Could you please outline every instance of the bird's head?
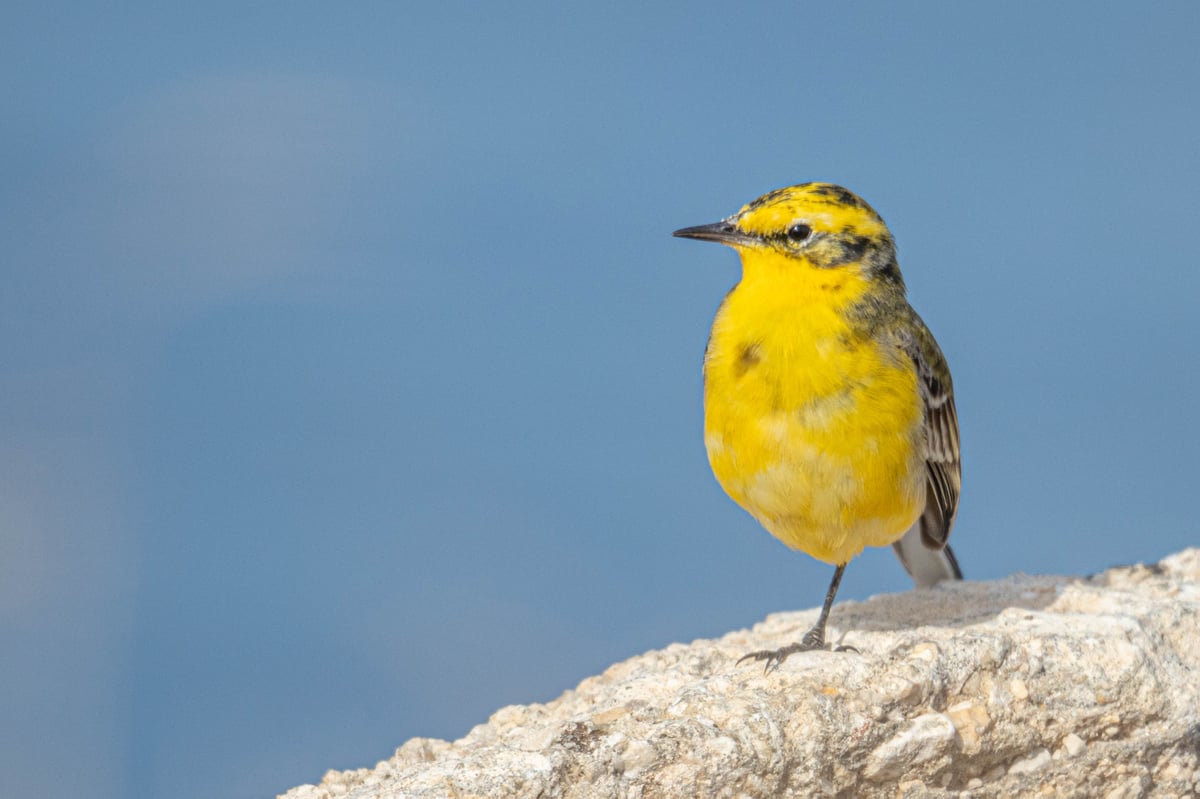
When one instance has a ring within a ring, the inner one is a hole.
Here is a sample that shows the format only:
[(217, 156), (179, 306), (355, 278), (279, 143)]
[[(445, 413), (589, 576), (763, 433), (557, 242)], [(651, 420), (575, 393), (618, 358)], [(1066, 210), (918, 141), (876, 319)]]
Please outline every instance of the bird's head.
[(716, 223), (676, 230), (674, 236), (719, 242), (738, 249), (747, 268), (754, 261), (767, 261), (783, 265), (801, 262), (819, 270), (853, 269), (866, 278), (900, 276), (896, 266), (894, 241), (882, 219), (865, 201), (847, 189), (829, 183), (806, 183), (772, 191), (745, 205), (739, 212)]

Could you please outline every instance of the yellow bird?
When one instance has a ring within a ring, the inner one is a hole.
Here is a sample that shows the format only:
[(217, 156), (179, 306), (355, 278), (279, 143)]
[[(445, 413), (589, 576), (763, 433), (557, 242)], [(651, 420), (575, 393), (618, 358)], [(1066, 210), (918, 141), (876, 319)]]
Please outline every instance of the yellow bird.
[(959, 432), (949, 368), (934, 338), (908, 302), (892, 236), (879, 215), (856, 194), (830, 183), (806, 183), (769, 192), (720, 222), (675, 231), (674, 236), (725, 243), (739, 252), (743, 279), (729, 292), (716, 314), (704, 358), (705, 444), (713, 473), (728, 495), (786, 545), (836, 567), (819, 619), (801, 641), (778, 650), (753, 652), (744, 658), (764, 660), (769, 671), (797, 652), (824, 648), (827, 619), (847, 563), (867, 546), (893, 546), (906, 570), (920, 586), (963, 577), (947, 541), (955, 519), (961, 483)]

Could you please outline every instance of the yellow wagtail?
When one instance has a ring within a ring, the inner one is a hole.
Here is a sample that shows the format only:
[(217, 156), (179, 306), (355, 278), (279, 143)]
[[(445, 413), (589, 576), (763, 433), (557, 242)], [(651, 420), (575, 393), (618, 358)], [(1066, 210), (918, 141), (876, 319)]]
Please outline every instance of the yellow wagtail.
[(716, 314), (704, 357), (705, 442), (713, 474), (729, 496), (786, 545), (836, 566), (817, 624), (798, 642), (778, 650), (753, 652), (744, 658), (764, 660), (769, 671), (795, 652), (826, 648), (826, 623), (846, 564), (867, 546), (893, 545), (902, 563), (918, 585), (929, 586), (942, 579), (962, 579), (947, 541), (956, 515), (961, 479), (959, 433), (949, 368), (932, 334), (908, 303), (893, 238), (879, 215), (857, 195), (834, 184), (808, 183), (769, 192), (720, 222), (675, 231), (674, 236), (720, 242), (739, 251), (743, 278), (729, 293)]

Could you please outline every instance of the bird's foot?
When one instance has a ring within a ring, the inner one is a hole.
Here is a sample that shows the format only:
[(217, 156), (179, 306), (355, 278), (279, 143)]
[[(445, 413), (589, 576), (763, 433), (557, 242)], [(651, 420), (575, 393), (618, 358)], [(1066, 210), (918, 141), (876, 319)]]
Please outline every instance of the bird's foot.
[(860, 653), (856, 648), (849, 646), (840, 646), (834, 647), (826, 643), (824, 639), (824, 630), (819, 627), (814, 627), (805, 634), (799, 642), (787, 646), (776, 650), (762, 650), (749, 653), (738, 660), (738, 664), (748, 660), (760, 660), (765, 661), (764, 673), (768, 673), (776, 669), (791, 655), (800, 652), (821, 650), (826, 651)]

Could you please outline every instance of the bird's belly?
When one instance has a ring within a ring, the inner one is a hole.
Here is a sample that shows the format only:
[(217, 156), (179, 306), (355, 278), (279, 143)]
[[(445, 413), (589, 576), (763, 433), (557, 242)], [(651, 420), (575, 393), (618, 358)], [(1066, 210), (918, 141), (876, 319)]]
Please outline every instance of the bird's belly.
[(706, 394), (706, 446), (714, 474), (728, 494), (785, 544), (831, 564), (845, 563), (868, 546), (885, 546), (899, 539), (918, 518), (926, 500), (920, 400), (914, 378), (899, 372), (876, 381), (849, 383), (821, 393), (785, 402), (783, 392), (743, 381), (737, 387), (709, 385)]

